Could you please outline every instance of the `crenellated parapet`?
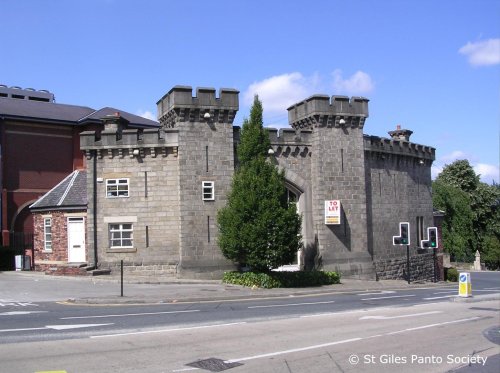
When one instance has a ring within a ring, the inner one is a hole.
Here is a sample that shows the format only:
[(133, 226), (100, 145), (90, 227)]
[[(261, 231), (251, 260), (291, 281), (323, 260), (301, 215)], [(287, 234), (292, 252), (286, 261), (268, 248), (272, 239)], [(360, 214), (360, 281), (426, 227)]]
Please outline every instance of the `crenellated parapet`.
[(288, 108), (288, 117), (289, 123), (294, 129), (299, 130), (305, 128), (325, 127), (346, 128), (363, 128), (365, 121), (368, 116), (368, 99), (363, 97), (353, 97), (350, 99), (346, 96), (332, 96), (331, 101), (329, 96), (325, 95), (313, 95), (307, 99), (296, 104)]
[(274, 157), (282, 157), (280, 156), (289, 157), (289, 156), (296, 157), (300, 157), (311, 156), (312, 152), (311, 138), (311, 131), (307, 130), (304, 130), (299, 133), (292, 129), (280, 128), (282, 129), (267, 128)]
[(410, 142), (403, 140), (391, 139), (365, 135), (364, 138), (364, 150), (373, 156), (379, 158), (384, 159), (390, 156), (408, 157), (413, 159), (421, 164), (430, 166), (435, 159), (435, 148)]
[(216, 90), (213, 88), (196, 88), (196, 96), (192, 96), (192, 87), (188, 86), (175, 86), (157, 102), (158, 120), (164, 128), (175, 128), (178, 122), (204, 122), (208, 124), (214, 124), (221, 123), (232, 124), (239, 107), (239, 91), (234, 89), (222, 88), (219, 91), (219, 97), (216, 97)]
[(89, 160), (94, 153), (100, 158), (106, 157), (110, 158), (119, 157), (134, 157), (143, 158), (148, 156), (153, 157), (161, 156), (165, 157), (170, 154), (177, 156), (178, 138), (178, 131), (174, 129), (166, 129), (161, 128), (149, 129), (129, 129), (126, 127), (127, 123), (118, 115), (113, 115), (102, 118), (104, 125), (104, 130), (100, 131), (85, 131), (80, 134), (80, 147)]

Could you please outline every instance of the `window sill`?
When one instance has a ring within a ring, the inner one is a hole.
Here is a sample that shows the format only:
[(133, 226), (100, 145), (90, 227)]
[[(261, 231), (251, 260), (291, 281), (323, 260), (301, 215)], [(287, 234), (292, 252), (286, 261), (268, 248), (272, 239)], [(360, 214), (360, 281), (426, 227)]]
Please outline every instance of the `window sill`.
[(106, 253), (132, 253), (137, 252), (137, 248), (136, 248), (130, 247), (132, 248), (108, 248), (106, 249)]

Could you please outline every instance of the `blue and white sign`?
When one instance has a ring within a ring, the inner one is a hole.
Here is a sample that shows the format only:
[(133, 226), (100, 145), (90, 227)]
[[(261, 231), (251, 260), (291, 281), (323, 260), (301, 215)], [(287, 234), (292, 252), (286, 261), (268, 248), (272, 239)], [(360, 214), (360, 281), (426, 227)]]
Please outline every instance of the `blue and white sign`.
[(472, 292), (471, 283), (470, 273), (466, 272), (464, 272), (459, 274), (459, 296), (462, 297), (468, 297), (472, 296)]

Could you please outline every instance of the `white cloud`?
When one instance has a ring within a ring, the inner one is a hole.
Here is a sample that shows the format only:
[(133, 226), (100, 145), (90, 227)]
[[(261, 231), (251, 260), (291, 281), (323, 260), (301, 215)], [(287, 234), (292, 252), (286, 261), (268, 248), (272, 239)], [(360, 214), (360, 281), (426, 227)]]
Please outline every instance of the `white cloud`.
[(144, 110), (139, 110), (138, 112), (137, 110), (137, 115), (141, 116), (141, 117), (155, 121), (157, 121), (156, 115), (151, 112), (152, 111)]
[(311, 77), (305, 77), (299, 72), (292, 73), (279, 75), (264, 79), (264, 80), (252, 83), (248, 88), (244, 94), (244, 103), (250, 106), (253, 101), (254, 95), (257, 94), (262, 102), (265, 113), (280, 113), (285, 114), (288, 107), (306, 98), (314, 93), (319, 78), (315, 75)]
[(469, 158), (467, 154), (465, 152), (456, 150), (458, 151), (453, 151), (452, 153), (448, 154), (445, 155), (440, 158), (440, 161), (444, 162), (448, 164), (461, 159), (465, 159)]
[(467, 56), (469, 63), (474, 66), (482, 66), (500, 64), (500, 38), (496, 39), (490, 39), (473, 43), (469, 42), (464, 46), (459, 49), (459, 53)]
[(480, 163), (477, 164), (473, 166), (475, 173), (481, 176), (481, 181), (491, 184), (494, 181), (498, 183), (499, 181), (499, 176), (500, 172), (498, 166)]
[(333, 79), (333, 87), (337, 93), (342, 94), (354, 94), (358, 95), (370, 93), (375, 89), (375, 85), (370, 75), (362, 71), (358, 71), (351, 76), (345, 79), (343, 78), (341, 70), (337, 69), (332, 73)]
[(457, 150), (442, 156), (434, 162), (431, 170), (432, 178), (435, 179), (442, 171), (445, 166), (450, 164), (457, 160), (467, 159), (477, 175), (480, 175), (480, 181), (490, 184), (494, 181), (498, 183), (500, 174), (499, 167), (496, 165), (492, 165), (483, 163), (475, 162), (475, 157), (468, 154), (462, 151)]
[(286, 109), (292, 105), (305, 99), (314, 94), (323, 93), (327, 93), (333, 87), (337, 94), (354, 95), (366, 94), (374, 90), (374, 85), (373, 81), (369, 75), (362, 71), (358, 71), (350, 77), (343, 79), (341, 70), (335, 70), (329, 77), (326, 82), (321, 78), (319, 74), (314, 74), (310, 76), (305, 76), (299, 72), (286, 73), (274, 76), (252, 83), (245, 92), (243, 97), (243, 101), (246, 105), (250, 106), (253, 101), (254, 95), (258, 95), (263, 104), (265, 115), (272, 114), (281, 114), (284, 118), (286, 115)]

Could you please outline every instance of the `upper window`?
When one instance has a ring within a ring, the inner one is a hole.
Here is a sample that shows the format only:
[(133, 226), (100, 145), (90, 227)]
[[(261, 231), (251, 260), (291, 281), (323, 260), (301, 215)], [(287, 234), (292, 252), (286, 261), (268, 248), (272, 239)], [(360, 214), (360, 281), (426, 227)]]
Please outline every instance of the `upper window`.
[(51, 225), (52, 219), (50, 218), (44, 218), (44, 250), (47, 251), (52, 251), (52, 242)]
[(214, 186), (214, 182), (212, 181), (203, 181), (202, 184), (202, 199), (205, 200), (215, 200)]
[(121, 179), (106, 179), (106, 196), (109, 198), (125, 197), (129, 197), (129, 178), (123, 178)]
[(110, 248), (133, 248), (133, 224), (129, 223), (118, 223), (116, 224), (109, 224), (109, 234)]

